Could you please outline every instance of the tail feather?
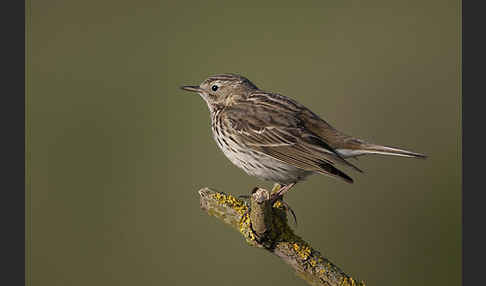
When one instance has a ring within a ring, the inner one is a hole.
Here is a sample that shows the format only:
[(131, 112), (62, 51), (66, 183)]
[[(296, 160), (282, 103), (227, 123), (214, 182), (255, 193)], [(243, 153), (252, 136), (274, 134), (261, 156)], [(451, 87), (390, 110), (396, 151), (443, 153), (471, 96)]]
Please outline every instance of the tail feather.
[(427, 156), (423, 154), (392, 147), (363, 143), (358, 148), (348, 149), (338, 149), (337, 151), (345, 157), (354, 157), (362, 155), (371, 154), (391, 155), (398, 156), (414, 158), (418, 158), (425, 159)]

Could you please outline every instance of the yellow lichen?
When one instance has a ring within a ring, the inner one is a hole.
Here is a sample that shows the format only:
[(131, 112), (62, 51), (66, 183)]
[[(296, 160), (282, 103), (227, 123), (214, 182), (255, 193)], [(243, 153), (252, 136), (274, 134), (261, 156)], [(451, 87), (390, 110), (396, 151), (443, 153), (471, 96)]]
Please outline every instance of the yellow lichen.
[(250, 227), (250, 217), (248, 213), (244, 213), (246, 214), (243, 214), (240, 220), (239, 229), (240, 233), (242, 233), (249, 243), (255, 241), (256, 238), (253, 232)]
[(294, 243), (293, 246), (294, 250), (298, 252), (300, 248), (300, 246), (298, 244)]
[(346, 286), (356, 286), (356, 282), (355, 281), (352, 277), (348, 277), (344, 276), (341, 285)]
[(311, 259), (310, 258), (309, 263), (312, 267), (315, 267), (317, 265), (317, 261), (315, 259)]
[(225, 205), (231, 208), (236, 211), (241, 215), (242, 215), (246, 212), (247, 208), (247, 206), (240, 200), (230, 195), (227, 195), (223, 193), (214, 193), (213, 196), (217, 201), (220, 204)]
[(304, 243), (300, 242), (297, 242), (293, 243), (293, 248), (301, 258), (305, 260), (306, 259), (310, 256), (311, 252), (311, 248), (307, 245)]
[(271, 194), (273, 194), (279, 191), (281, 187), (280, 184), (275, 184), (272, 189), (271, 192)]
[(224, 205), (232, 209), (237, 212), (240, 216), (239, 227), (238, 229), (243, 235), (249, 243), (253, 243), (256, 238), (253, 232), (250, 227), (250, 223), (251, 223), (247, 205), (242, 201), (234, 197), (234, 196), (222, 193), (215, 193), (213, 197), (217, 200), (218, 204)]
[(282, 202), (278, 200), (273, 204), (274, 209), (275, 208), (283, 208), (284, 206)]
[(232, 209), (240, 215), (240, 220), (238, 226), (237, 224), (238, 229), (243, 235), (249, 243), (255, 240), (255, 237), (253, 233), (250, 228), (250, 217), (248, 212), (248, 208), (244, 202), (234, 197), (234, 196), (222, 193), (217, 192), (211, 195), (216, 200), (217, 204), (225, 206)]
[[(322, 257), (319, 252), (314, 251), (309, 244), (294, 233), (287, 223), (287, 218), (286, 207), (281, 201), (277, 200), (272, 207), (272, 230), (269, 239), (281, 247), (289, 250), (293, 250), (295, 257), (302, 260), (307, 270), (320, 276), (325, 275), (328, 271), (332, 272), (336, 271), (336, 267)], [(218, 205), (230, 208), (238, 214), (240, 218), (239, 223), (234, 221), (230, 223), (242, 234), (250, 245), (257, 246), (256, 238), (251, 228), (251, 221), (248, 207), (243, 201), (238, 199), (233, 196), (222, 193), (216, 192), (211, 194)], [(341, 286), (364, 286), (365, 284), (362, 280), (359, 284), (353, 278), (343, 275)], [(211, 214), (213, 213), (219, 217), (225, 217), (216, 210), (207, 211)]]

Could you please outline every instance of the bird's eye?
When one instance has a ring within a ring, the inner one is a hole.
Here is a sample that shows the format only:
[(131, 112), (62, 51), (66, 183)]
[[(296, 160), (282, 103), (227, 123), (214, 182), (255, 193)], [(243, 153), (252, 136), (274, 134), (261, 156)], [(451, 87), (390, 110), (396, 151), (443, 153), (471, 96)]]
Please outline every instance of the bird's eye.
[(216, 85), (214, 85), (211, 87), (213, 91), (217, 91), (218, 90), (218, 86)]

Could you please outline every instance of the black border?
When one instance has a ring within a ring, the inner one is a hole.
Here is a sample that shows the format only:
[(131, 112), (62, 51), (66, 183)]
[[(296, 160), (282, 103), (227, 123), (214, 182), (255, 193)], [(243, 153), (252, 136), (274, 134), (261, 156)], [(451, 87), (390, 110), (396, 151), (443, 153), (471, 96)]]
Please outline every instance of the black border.
[(462, 1), (462, 66), (462, 188), (463, 193), (462, 200), (462, 227), (463, 231), (462, 242), (462, 269), (463, 285), (482, 285), (483, 277), (484, 260), (482, 256), (486, 239), (484, 232), (484, 205), (486, 201), (481, 199), (486, 190), (482, 179), (486, 176), (484, 172), (484, 160), (481, 160), (486, 150), (485, 141), (482, 137), (485, 132), (485, 121), (484, 110), (486, 106), (482, 102), (485, 95), (484, 86), (485, 78), (484, 70), (486, 66), (484, 54), (486, 50), (484, 42), (484, 12), (480, 1), (468, 1)]
[(3, 185), (0, 213), (2, 220), (1, 226), (3, 269), (0, 285), (25, 285), (25, 274), (25, 2), (21, 0), (2, 1), (2, 16), (0, 21), (2, 54), (2, 95), (1, 106), (3, 110), (0, 114), (2, 147), (2, 157), (1, 161), (3, 173), (2, 177)]

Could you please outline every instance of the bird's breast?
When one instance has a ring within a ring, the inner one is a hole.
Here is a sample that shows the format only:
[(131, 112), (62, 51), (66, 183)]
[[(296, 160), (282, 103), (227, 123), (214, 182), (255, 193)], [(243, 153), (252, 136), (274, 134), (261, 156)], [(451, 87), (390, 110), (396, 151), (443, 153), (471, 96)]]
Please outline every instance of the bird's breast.
[(224, 126), (216, 117), (211, 124), (212, 127), (213, 137), (218, 147), (233, 164), (242, 169), (249, 175), (258, 177), (258, 178), (282, 184), (288, 184), (302, 180), (313, 172), (300, 169), (282, 162), (261, 152), (248, 148), (244, 143), (239, 141), (237, 136), (233, 135), (231, 130)]

